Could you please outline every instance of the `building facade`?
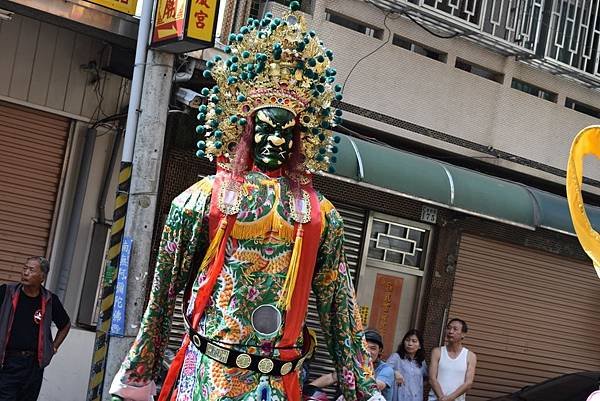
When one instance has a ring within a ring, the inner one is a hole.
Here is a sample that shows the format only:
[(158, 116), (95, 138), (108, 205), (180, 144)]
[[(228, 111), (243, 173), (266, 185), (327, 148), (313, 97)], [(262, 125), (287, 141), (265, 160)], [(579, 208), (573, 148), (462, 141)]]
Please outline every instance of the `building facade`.
[(135, 20), (87, 2), (41, 1), (0, 1), (0, 159), (0, 282), (19, 281), (26, 257), (40, 255), (50, 258), (51, 266), (45, 285), (61, 298), (70, 316), (73, 327), (61, 350), (47, 369), (40, 400), (85, 400), (88, 374), (91, 364), (94, 336), (93, 328), (96, 293), (114, 202), (122, 134), (121, 120), (127, 105), (129, 81), (117, 67), (135, 43), (137, 24)]

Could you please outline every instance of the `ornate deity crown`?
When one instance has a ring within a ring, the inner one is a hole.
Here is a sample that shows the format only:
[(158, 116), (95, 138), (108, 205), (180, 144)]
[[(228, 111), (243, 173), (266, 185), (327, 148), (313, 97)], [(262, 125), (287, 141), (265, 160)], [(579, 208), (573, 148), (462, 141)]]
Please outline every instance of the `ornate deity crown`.
[(201, 93), (208, 98), (208, 104), (200, 106), (198, 117), (200, 124), (195, 131), (203, 137), (198, 143), (197, 156), (212, 159), (221, 156), (231, 159), (248, 120), (256, 110), (269, 107), (280, 107), (292, 112), (300, 124), (305, 170), (313, 172), (320, 170), (334, 171), (330, 164), (336, 161), (338, 137), (334, 137), (330, 129), (341, 121), (341, 111), (330, 107), (333, 99), (341, 100), (341, 85), (332, 86), (337, 72), (329, 65), (334, 56), (332, 51), (324, 48), (314, 31), (307, 31), (305, 20), (298, 11), (299, 5), (297, 1), (290, 3), (290, 10), (282, 19), (274, 17), (268, 12), (262, 20), (250, 18), (247, 25), (242, 27), (239, 34), (230, 34), (229, 43), (224, 50), (230, 56), (226, 61), (217, 56), (207, 63), (206, 78), (212, 77), (218, 84), (211, 89), (204, 88)]

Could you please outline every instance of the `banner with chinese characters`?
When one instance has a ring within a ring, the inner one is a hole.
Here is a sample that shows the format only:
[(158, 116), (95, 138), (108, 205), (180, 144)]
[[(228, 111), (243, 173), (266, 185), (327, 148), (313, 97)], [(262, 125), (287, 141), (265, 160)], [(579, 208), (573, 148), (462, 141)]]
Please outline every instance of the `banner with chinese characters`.
[(127, 287), (128, 271), (132, 247), (132, 237), (123, 237), (121, 248), (121, 252), (118, 273), (114, 298), (113, 311), (110, 331), (111, 335), (124, 336), (126, 305), (126, 293)]
[(175, 53), (182, 53), (213, 47), (219, 6), (219, 0), (159, 0), (158, 2), (152, 38), (152, 47), (165, 51)]
[(376, 277), (375, 289), (372, 300), (371, 313), (368, 326), (377, 330), (383, 338), (384, 342), (384, 351), (385, 355), (391, 354), (395, 348), (394, 341), (403, 283), (403, 278), (395, 276), (387, 275), (378, 273)]
[(105, 7), (111, 9), (124, 13), (131, 15), (135, 15), (138, 0), (87, 0), (88, 2), (100, 5)]

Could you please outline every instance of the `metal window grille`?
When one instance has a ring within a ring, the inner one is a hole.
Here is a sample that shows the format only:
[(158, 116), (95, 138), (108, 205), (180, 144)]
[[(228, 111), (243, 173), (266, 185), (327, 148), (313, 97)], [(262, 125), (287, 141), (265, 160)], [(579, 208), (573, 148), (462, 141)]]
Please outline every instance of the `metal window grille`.
[(371, 229), (367, 254), (368, 258), (388, 263), (395, 265), (404, 266), (421, 270), (425, 268), (425, 256), (429, 234), (429, 230), (408, 224), (389, 221), (379, 218), (373, 218), (371, 225)]

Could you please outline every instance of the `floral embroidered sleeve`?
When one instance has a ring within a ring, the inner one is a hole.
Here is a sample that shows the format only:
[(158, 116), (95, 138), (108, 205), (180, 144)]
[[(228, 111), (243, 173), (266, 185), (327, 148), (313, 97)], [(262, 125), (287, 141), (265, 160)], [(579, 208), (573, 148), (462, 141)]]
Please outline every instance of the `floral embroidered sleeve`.
[(343, 223), (339, 214), (328, 201), (324, 200), (321, 204), (324, 211), (325, 226), (319, 252), (313, 285), (313, 291), (316, 296), (318, 309), (322, 326), (330, 353), (333, 359), (338, 376), (338, 381), (346, 401), (361, 400), (366, 400), (378, 394), (371, 362), (366, 349), (362, 326), (357, 305), (355, 299), (354, 289), (347, 266), (343, 248)]
[(185, 286), (193, 268), (192, 263), (195, 254), (203, 252), (207, 242), (207, 221), (212, 183), (212, 177), (207, 177), (178, 196), (173, 202), (164, 226), (148, 305), (144, 314), (138, 334), (110, 389), (111, 394), (124, 396), (128, 399), (145, 400), (154, 392), (154, 379), (164, 351), (167, 344), (176, 297)]

